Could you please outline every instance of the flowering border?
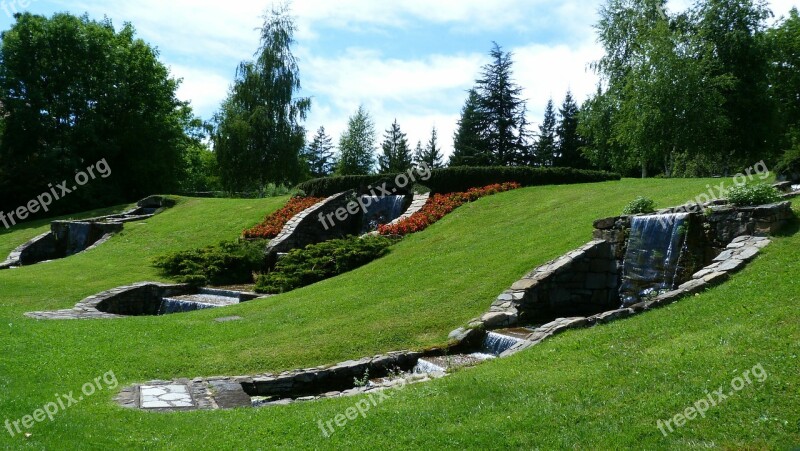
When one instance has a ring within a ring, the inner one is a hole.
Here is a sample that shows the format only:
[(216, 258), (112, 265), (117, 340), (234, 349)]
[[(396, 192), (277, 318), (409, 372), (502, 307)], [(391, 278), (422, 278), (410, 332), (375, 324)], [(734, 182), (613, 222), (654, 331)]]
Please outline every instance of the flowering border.
[(266, 217), (263, 222), (249, 229), (246, 229), (243, 233), (244, 238), (249, 239), (271, 239), (277, 237), (289, 221), (298, 214), (324, 200), (324, 198), (308, 197), (294, 197), (282, 208)]
[(420, 211), (397, 223), (380, 226), (378, 230), (379, 234), (386, 236), (390, 235), (403, 236), (424, 230), (457, 208), (467, 203), (472, 202), (484, 197), (521, 188), (521, 184), (514, 182), (499, 184), (495, 184), (479, 188), (473, 188), (467, 191), (447, 194), (439, 194), (432, 196)]

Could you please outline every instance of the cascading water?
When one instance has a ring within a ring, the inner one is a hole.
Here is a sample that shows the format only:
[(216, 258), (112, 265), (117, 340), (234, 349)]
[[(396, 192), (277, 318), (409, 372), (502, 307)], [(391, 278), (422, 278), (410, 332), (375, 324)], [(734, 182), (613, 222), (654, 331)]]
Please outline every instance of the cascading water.
[(415, 366), (412, 371), (413, 374), (419, 374), (442, 373), (446, 372), (444, 368), (423, 358), (420, 358)]
[(68, 229), (66, 249), (66, 256), (70, 256), (81, 252), (93, 244), (91, 241), (92, 229), (92, 223), (82, 223), (76, 222), (70, 224)]
[(624, 262), (623, 280), (620, 292), (623, 305), (635, 304), (650, 293), (674, 289), (679, 268), (678, 263), (686, 243), (687, 219), (689, 215), (685, 213), (634, 217), (631, 224), (630, 236)]
[(524, 341), (524, 340), (507, 335), (492, 332), (488, 332), (487, 336), (484, 341), (481, 351), (482, 354), (488, 354), (496, 356), (501, 354), (515, 345)]
[(362, 205), (367, 206), (362, 223), (362, 233), (373, 231), (377, 229), (379, 225), (387, 224), (398, 218), (403, 214), (405, 201), (405, 196), (394, 195), (392, 196), (362, 196)]
[(215, 305), (172, 298), (163, 298), (157, 315), (164, 315), (189, 312), (198, 310), (219, 307)]
[(228, 306), (238, 304), (240, 301), (237, 293), (221, 290), (201, 289), (199, 294), (168, 298), (163, 298), (159, 310), (158, 314), (161, 315), (177, 313), (181, 313), (204, 309)]

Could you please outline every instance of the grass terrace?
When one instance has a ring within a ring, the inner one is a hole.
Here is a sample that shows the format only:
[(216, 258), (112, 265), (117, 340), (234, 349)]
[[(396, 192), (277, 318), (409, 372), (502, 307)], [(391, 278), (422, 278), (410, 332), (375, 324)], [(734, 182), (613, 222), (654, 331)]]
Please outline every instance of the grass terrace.
[[(724, 285), (671, 306), (610, 325), (566, 333), (508, 359), (492, 361), (430, 383), (408, 386), (326, 439), (317, 422), (330, 420), (360, 400), (356, 397), (270, 408), (164, 414), (122, 409), (111, 401), (116, 391), (103, 390), (30, 429), (29, 438), (0, 431), (0, 448), (59, 449), (245, 449), (262, 448), (485, 449), (620, 448), (657, 449), (789, 449), (800, 444), (800, 262), (796, 256), (800, 241), (796, 225), (767, 248), (762, 256)], [(491, 196), (463, 206), (428, 229), (393, 246), (389, 255), (353, 272), (279, 296), (226, 308), (159, 317), (137, 317), (105, 321), (36, 321), (23, 317), (23, 312), (69, 308), (88, 295), (133, 282), (162, 279), (150, 262), (165, 252), (201, 247), (236, 237), (285, 204), (286, 198), (246, 200), (180, 198), (177, 206), (145, 222), (127, 224), (125, 230), (97, 249), (62, 260), (0, 272), (0, 421), (18, 419), (112, 370), (122, 386), (154, 379), (263, 373), (334, 363), (395, 350), (420, 349), (446, 343), (448, 333), (486, 310), (495, 297), (527, 271), (591, 240), (592, 220), (617, 214), (636, 195), (650, 196), (662, 207), (681, 204), (703, 192), (712, 180), (624, 180), (620, 182), (527, 188)], [(759, 363), (769, 377), (747, 387), (665, 437), (656, 426)], [(0, 252), (8, 252), (49, 227), (45, 220), (0, 234)], [(219, 324), (214, 318), (238, 314), (240, 321)], [(123, 207), (85, 214), (89, 216), (118, 211)]]

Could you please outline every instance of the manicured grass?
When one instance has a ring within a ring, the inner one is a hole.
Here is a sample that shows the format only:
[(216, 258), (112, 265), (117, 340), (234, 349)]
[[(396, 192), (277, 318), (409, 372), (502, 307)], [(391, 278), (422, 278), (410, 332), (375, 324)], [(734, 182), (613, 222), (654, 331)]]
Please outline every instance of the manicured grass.
[[(406, 388), (326, 439), (316, 427), (353, 405), (358, 399), (342, 399), (269, 409), (160, 414), (123, 410), (111, 403), (112, 392), (103, 391), (32, 429), (30, 438), (11, 437), (0, 428), (0, 447), (230, 449), (289, 447), (320, 448), (645, 448), (786, 448), (800, 443), (798, 288), (800, 234), (777, 239), (758, 260), (726, 285), (658, 311), (595, 329), (570, 332), (511, 358), (463, 371), (442, 380)], [(178, 315), (110, 321), (38, 322), (22, 317), (24, 311), (69, 307), (86, 295), (129, 282), (160, 279), (149, 263), (152, 256), (233, 238), (286, 200), (184, 200), (175, 208), (142, 224), (128, 224), (125, 232), (94, 251), (57, 262), (0, 273), (0, 421), (19, 418), (112, 369), (122, 385), (154, 379), (252, 373), (320, 365), (395, 350), (443, 344), (449, 331), (485, 311), (495, 297), (528, 270), (590, 240), (592, 219), (613, 215), (638, 194), (654, 198), (661, 206), (677, 205), (703, 192), (709, 180), (628, 180), (600, 184), (530, 188), (489, 197), (465, 206), (426, 231), (406, 238), (386, 257), (345, 275), (271, 299), (228, 308)], [(667, 419), (760, 362), (770, 376), (765, 382), (752, 385), (665, 438), (656, 427), (657, 419)], [(216, 324), (214, 317), (242, 315), (243, 321)], [(8, 234), (0, 236), (0, 247), (16, 247)]]

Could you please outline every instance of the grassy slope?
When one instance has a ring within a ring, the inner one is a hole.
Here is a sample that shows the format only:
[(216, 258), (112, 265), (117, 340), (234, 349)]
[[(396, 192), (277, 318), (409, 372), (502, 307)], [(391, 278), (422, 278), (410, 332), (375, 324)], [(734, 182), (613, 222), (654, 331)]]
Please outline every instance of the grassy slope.
[[(228, 448), (288, 446), (325, 447), (609, 447), (682, 448), (702, 445), (767, 447), (800, 443), (797, 414), (798, 392), (797, 260), (793, 259), (800, 237), (781, 238), (753, 265), (726, 286), (660, 311), (601, 328), (567, 334), (515, 357), (465, 371), (441, 381), (408, 388), (326, 441), (315, 426), (318, 419), (328, 420), (356, 402), (346, 399), (271, 409), (162, 415), (120, 410), (110, 403), (111, 392), (97, 394), (59, 416), (55, 422), (37, 425), (30, 440), (8, 437), (0, 428), (0, 446), (27, 443), (33, 447), (122, 446)], [(272, 299), (226, 309), (159, 318), (135, 318), (106, 322), (36, 322), (20, 317), (25, 310), (67, 308), (83, 296), (127, 282), (157, 278), (147, 263), (151, 257), (166, 250), (196, 246), (232, 237), (279, 204), (275, 201), (191, 200), (143, 225), (129, 224), (126, 232), (92, 253), (0, 275), (0, 410), (5, 418), (17, 418), (112, 369), (123, 384), (151, 379), (271, 371), (334, 362), (392, 350), (443, 343), (449, 331), (485, 310), (495, 296), (528, 270), (589, 240), (592, 219), (613, 214), (637, 194), (649, 195), (665, 206), (680, 203), (703, 191), (707, 181), (625, 181), (621, 183), (533, 188), (495, 196), (464, 207), (429, 230), (402, 241), (388, 257), (349, 274)], [(749, 389), (664, 440), (654, 421), (671, 417), (735, 375), (761, 362), (771, 375), (767, 382)], [(211, 319), (234, 314), (245, 317), (241, 322), (218, 324)], [(0, 247), (18, 245), (0, 235)]]

